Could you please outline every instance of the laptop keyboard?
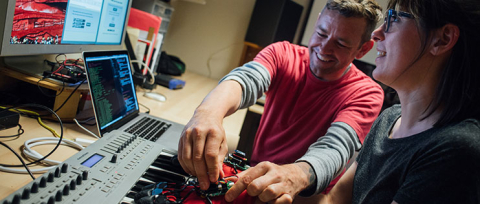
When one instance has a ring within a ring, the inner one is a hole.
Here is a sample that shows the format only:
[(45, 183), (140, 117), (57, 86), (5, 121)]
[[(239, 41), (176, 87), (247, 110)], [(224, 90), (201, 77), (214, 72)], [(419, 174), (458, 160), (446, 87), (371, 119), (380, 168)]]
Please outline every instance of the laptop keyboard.
[(145, 117), (144, 117), (133, 125), (126, 129), (126, 132), (130, 133), (136, 136), (138, 136), (151, 141), (155, 141), (172, 125), (170, 124), (153, 118)]

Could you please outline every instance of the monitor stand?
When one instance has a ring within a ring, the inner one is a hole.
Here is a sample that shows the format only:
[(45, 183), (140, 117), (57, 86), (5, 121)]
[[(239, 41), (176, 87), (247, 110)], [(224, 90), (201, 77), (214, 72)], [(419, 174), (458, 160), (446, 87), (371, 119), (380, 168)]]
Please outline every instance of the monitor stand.
[(9, 68), (20, 72), (34, 76), (42, 77), (43, 71), (52, 69), (44, 62), (45, 57), (42, 55), (34, 55), (32, 56), (17, 56), (3, 57), (4, 64)]

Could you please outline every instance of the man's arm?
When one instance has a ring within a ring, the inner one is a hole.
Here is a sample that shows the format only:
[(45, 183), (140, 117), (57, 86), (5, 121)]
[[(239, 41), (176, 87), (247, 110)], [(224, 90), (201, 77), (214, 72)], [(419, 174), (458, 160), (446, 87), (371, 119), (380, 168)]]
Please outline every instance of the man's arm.
[(228, 150), (225, 133), (222, 124), (223, 118), (235, 112), (240, 102), (241, 92), (241, 87), (236, 81), (225, 81), (217, 86), (214, 90), (211, 91), (196, 110), (193, 116), (184, 129), (179, 142), (178, 153), (178, 158), (181, 165), (186, 172), (192, 175), (197, 176), (202, 189), (207, 189), (210, 184), (209, 180), (213, 182), (217, 180), (221, 170), (220, 164)]
[(329, 128), (325, 136), (319, 138), (315, 143), (311, 144), (305, 155), (296, 161), (299, 162), (301, 161), (309, 163), (315, 174), (315, 180), (311, 183), (309, 188), (304, 191), (299, 195), (304, 196), (309, 196), (320, 193), (327, 188), (331, 181), (342, 172), (343, 169), (355, 152), (361, 148), (361, 144), (356, 133), (352, 127), (345, 123), (341, 122), (334, 122)]
[(293, 163), (280, 166), (270, 162), (262, 162), (253, 167), (251, 167), (245, 171), (237, 174), (237, 177), (231, 177), (227, 179), (236, 182), (225, 195), (225, 199), (227, 202), (231, 202), (241, 194), (245, 190), (247, 191), (248, 195), (254, 197), (258, 196), (257, 201), (261, 201), (263, 203), (274, 201), (274, 203), (292, 203), (294, 196), (300, 191), (297, 189), (303, 189), (308, 186), (309, 174), (308, 169), (309, 164), (305, 162)]
[(232, 201), (245, 190), (251, 196), (258, 196), (259, 201), (266, 202), (274, 200), (277, 202), (289, 201), (302, 191), (311, 186), (313, 190), (308, 194), (311, 195), (315, 192), (321, 192), (331, 181), (341, 171), (355, 151), (360, 148), (360, 142), (353, 128), (342, 122), (336, 122), (328, 129), (326, 134), (310, 146), (306, 154), (295, 163), (283, 165), (278, 165), (268, 162), (263, 162), (237, 175), (239, 180), (235, 184), (227, 193), (225, 198), (228, 202)]
[(211, 182), (216, 182), (220, 174), (223, 173), (221, 170), (223, 160), (228, 150), (225, 133), (222, 125), (223, 118), (235, 112), (238, 108), (247, 107), (255, 102), (258, 97), (266, 90), (270, 83), (270, 76), (265, 67), (258, 63), (254, 62), (250, 62), (241, 67), (236, 69), (222, 79), (219, 85), (209, 93), (196, 110), (192, 118), (185, 127), (179, 142), (178, 153), (179, 161), (183, 168), (186, 172), (197, 177), (200, 183), (201, 189), (207, 190)]
[(265, 66), (255, 61), (250, 61), (252, 62), (247, 63), (241, 67), (237, 68), (233, 70), (227, 75), (220, 80), (220, 82), (228, 80), (233, 80), (237, 82), (241, 85), (242, 89), (242, 98), (239, 106), (237, 107), (240, 109), (249, 107), (255, 104), (257, 99), (261, 97), (263, 93), (267, 91), (269, 86), (271, 82), (271, 78), (270, 74)]

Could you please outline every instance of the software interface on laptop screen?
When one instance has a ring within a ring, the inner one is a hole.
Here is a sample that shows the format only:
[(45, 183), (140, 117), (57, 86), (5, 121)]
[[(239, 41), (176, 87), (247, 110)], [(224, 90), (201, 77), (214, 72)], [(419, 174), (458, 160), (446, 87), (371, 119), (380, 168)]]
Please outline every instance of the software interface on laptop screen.
[(96, 115), (99, 125), (101, 131), (116, 122), (130, 114), (139, 110), (132, 77), (131, 72), (128, 54), (114, 54), (116, 55), (100, 56), (85, 56), (85, 62), (87, 70), (93, 102), (95, 107)]

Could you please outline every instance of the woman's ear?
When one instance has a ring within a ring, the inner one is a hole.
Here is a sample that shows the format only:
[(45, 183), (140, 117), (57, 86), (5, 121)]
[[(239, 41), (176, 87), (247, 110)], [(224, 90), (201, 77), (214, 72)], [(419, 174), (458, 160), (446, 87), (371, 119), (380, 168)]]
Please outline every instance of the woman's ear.
[(454, 46), (457, 43), (460, 33), (459, 27), (455, 25), (450, 23), (436, 30), (434, 36), (433, 34), (432, 45), (430, 51), (431, 54), (436, 55), (440, 55), (450, 51)]

